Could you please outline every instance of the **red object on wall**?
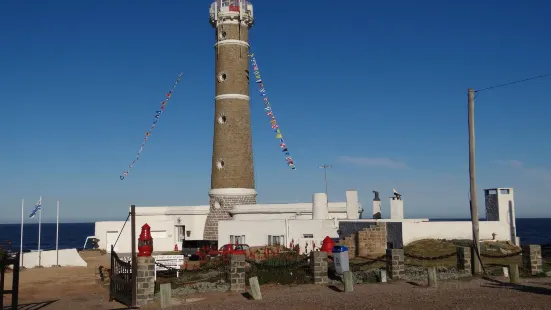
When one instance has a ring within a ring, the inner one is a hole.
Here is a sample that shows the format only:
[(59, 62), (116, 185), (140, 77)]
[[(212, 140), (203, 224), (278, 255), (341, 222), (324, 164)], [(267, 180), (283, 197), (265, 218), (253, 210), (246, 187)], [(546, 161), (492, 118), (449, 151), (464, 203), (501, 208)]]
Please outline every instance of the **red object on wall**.
[(138, 256), (141, 257), (150, 257), (153, 251), (153, 238), (151, 237), (150, 228), (150, 227), (147, 223), (143, 225), (141, 229), (141, 233), (138, 239), (138, 252), (139, 250)]
[(174, 247), (174, 252), (178, 252), (179, 251), (178, 246), (176, 243)]
[(329, 254), (331, 254), (334, 246), (334, 242), (329, 236), (325, 236), (327, 237), (323, 240), (322, 245), (320, 251), (326, 252)]
[(229, 11), (237, 12), (241, 11), (240, 10), (239, 6), (234, 6), (230, 5), (229, 7)]

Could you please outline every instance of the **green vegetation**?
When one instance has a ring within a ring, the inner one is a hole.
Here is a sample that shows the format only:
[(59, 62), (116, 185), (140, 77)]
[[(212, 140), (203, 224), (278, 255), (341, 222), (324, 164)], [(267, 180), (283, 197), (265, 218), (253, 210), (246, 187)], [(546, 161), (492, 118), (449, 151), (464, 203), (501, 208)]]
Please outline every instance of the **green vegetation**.
[[(457, 263), (456, 250), (456, 246), (468, 246), (472, 243), (468, 240), (447, 240), (425, 239), (410, 243), (404, 249), (406, 266), (431, 267), (440, 267), (451, 268), (456, 267)], [(504, 242), (486, 242), (481, 245), (482, 262), (487, 269), (498, 269), (509, 264), (517, 264), (522, 265), (521, 256), (512, 254), (517, 253), (521, 250), (514, 245)], [(352, 270), (366, 270), (382, 268), (386, 267), (385, 257), (374, 259), (360, 257), (350, 260)], [(551, 269), (551, 262), (545, 264), (546, 268)], [(514, 256), (504, 257), (507, 255), (512, 255)]]

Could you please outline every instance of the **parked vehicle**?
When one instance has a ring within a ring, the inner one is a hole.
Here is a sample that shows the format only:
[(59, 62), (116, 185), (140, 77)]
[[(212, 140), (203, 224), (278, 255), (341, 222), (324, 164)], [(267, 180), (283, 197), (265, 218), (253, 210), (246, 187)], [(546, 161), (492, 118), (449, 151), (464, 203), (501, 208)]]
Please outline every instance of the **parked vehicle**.
[(182, 246), (181, 251), (184, 256), (188, 257), (195, 254), (202, 249), (206, 248), (210, 248), (213, 244), (213, 242), (211, 241), (197, 240), (186, 240), (182, 241)]
[(217, 251), (211, 251), (210, 250), (209, 255), (213, 256), (228, 255), (236, 254), (237, 255), (248, 255), (250, 247), (246, 244), (227, 244), (220, 247), (221, 248)]

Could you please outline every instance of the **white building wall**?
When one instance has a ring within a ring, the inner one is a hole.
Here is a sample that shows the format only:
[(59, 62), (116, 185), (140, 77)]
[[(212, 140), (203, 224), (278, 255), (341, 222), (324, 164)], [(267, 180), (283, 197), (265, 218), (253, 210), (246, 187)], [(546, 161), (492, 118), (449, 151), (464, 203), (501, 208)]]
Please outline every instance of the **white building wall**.
[(46, 267), (52, 267), (58, 265), (64, 267), (87, 267), (87, 263), (82, 258), (79, 254), (76, 249), (63, 249), (65, 250), (59, 250), (58, 254), (55, 250), (45, 251), (41, 251), (39, 259), (39, 252), (31, 252), (23, 253), (23, 267), (28, 268), (33, 268), (39, 266), (39, 261), (41, 266)]
[[(190, 231), (190, 236), (185, 235), (186, 240), (202, 240), (204, 227), (208, 211), (208, 206), (202, 207), (140, 207), (136, 208), (136, 241), (140, 234), (142, 226), (147, 223), (151, 228), (151, 232), (153, 239), (154, 252), (164, 252), (173, 251), (175, 245), (181, 246), (178, 235), (177, 225), (185, 225), (185, 231)], [(124, 225), (124, 221), (117, 221), (95, 222), (95, 235), (99, 240), (98, 244), (99, 248), (110, 252), (110, 245), (114, 243), (123, 227), (124, 227), (114, 250), (121, 253), (131, 253), (131, 224), (130, 220)], [(137, 249), (137, 240), (136, 242), (136, 251)]]
[(221, 246), (230, 242), (230, 236), (245, 236), (245, 243), (251, 246), (264, 246), (268, 244), (268, 236), (284, 236), (284, 243), (286, 247), (293, 241), (300, 244), (302, 249), (305, 244), (304, 240), (305, 235), (311, 235), (319, 248), (322, 242), (318, 242), (326, 237), (337, 238), (338, 222), (334, 220), (318, 220), (306, 219), (304, 220), (270, 220), (244, 221), (228, 220), (219, 222), (218, 245)]
[(218, 243), (219, 247), (224, 245), (230, 243), (230, 235), (245, 236), (245, 243), (251, 246), (264, 246), (268, 244), (268, 235), (273, 235), (278, 236), (285, 235), (285, 226), (286, 228), (285, 220), (263, 220), (249, 221), (228, 220), (224, 221), (219, 221), (218, 226)]
[[(402, 226), (403, 244), (406, 245), (414, 241), (425, 239), (472, 239), (472, 225), (470, 221), (452, 221), (448, 222), (402, 222)], [(479, 234), (481, 240), (488, 240), (493, 238), (492, 234), (496, 233), (496, 239), (501, 240), (511, 240), (509, 232), (510, 226), (506, 223), (495, 221), (479, 221)]]
[[(262, 220), (273, 220), (296, 219), (312, 219), (312, 211), (300, 213), (296, 212), (268, 213), (237, 213), (233, 214), (233, 219), (239, 221)], [(329, 218), (346, 219), (348, 218), (346, 210), (339, 212), (333, 212), (332, 213), (330, 209), (329, 214)]]
[[(235, 205), (230, 212), (234, 220), (259, 220), (282, 219), (312, 219), (312, 215), (313, 202), (307, 203), (274, 204)], [(347, 206), (347, 202), (329, 202), (328, 204), (329, 218), (346, 219), (348, 218), (348, 212), (352, 212), (352, 208)], [(358, 217), (362, 210), (360, 204), (356, 202)]]

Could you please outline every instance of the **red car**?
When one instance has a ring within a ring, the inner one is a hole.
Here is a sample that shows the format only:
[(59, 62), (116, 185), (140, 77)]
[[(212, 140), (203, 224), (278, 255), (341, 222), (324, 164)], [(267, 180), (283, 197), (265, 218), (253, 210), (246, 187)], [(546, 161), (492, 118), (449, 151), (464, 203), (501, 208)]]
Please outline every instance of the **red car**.
[(248, 255), (249, 247), (247, 244), (227, 244), (223, 246), (217, 251), (213, 251), (214, 253), (211, 252), (210, 254), (221, 255), (229, 255), (233, 254), (242, 255)]

